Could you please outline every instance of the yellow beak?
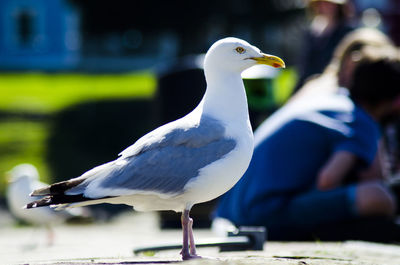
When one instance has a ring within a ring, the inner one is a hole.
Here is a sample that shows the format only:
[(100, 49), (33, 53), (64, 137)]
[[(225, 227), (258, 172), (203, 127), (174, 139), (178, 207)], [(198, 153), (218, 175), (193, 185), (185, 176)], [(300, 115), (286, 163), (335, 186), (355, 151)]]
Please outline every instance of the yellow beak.
[(283, 60), (280, 58), (276, 56), (271, 55), (262, 53), (261, 55), (263, 56), (259, 57), (255, 57), (249, 58), (254, 60), (258, 63), (256, 64), (263, 64), (271, 66), (277, 68), (285, 68), (285, 64)]

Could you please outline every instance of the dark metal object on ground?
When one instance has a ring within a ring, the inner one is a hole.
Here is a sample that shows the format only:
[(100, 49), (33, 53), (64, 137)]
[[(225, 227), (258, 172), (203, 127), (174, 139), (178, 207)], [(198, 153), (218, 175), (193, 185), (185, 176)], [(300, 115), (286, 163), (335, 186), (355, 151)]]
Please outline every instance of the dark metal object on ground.
[(267, 232), (265, 227), (250, 227), (239, 227), (239, 229), (233, 232), (228, 232), (228, 238), (246, 238), (246, 242), (243, 242), (243, 244), (226, 244), (220, 246), (220, 252), (227, 251), (234, 251), (257, 250), (263, 250), (264, 244), (267, 238), (266, 239)]
[[(240, 227), (237, 231), (233, 232), (229, 232), (227, 237), (223, 238), (216, 238), (206, 239), (201, 241), (199, 240), (196, 244), (196, 248), (203, 247), (219, 247), (221, 252), (226, 251), (234, 251), (257, 250), (263, 250), (264, 243), (266, 239), (266, 227)], [(154, 252), (166, 250), (180, 249), (183, 246), (180, 244), (166, 244), (164, 245), (159, 245), (141, 248), (137, 248), (133, 250), (134, 254), (138, 254), (144, 252)]]

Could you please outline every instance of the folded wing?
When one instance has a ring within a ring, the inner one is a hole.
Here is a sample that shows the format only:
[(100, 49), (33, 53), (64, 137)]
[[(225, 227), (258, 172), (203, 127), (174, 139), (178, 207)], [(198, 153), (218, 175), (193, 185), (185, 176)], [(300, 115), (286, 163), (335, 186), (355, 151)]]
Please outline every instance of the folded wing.
[(224, 127), (218, 121), (208, 117), (203, 117), (197, 124), (176, 126), (167, 125), (159, 128), (145, 136), (130, 147), (123, 151), (121, 157), (115, 160), (97, 167), (87, 172), (80, 177), (51, 185), (45, 188), (34, 191), (32, 195), (47, 196), (26, 206), (29, 208), (57, 204), (61, 204), (102, 199), (112, 197), (139, 194), (155, 194), (161, 196), (173, 196), (183, 193), (186, 185), (190, 180), (197, 177), (201, 169), (221, 158), (235, 148), (236, 144), (234, 140), (224, 136)]

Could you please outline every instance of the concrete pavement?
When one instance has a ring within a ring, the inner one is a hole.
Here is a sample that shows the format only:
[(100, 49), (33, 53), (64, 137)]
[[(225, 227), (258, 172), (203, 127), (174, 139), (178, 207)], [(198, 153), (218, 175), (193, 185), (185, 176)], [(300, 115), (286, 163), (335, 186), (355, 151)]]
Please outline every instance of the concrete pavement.
[[(156, 213), (145, 213), (129, 212), (120, 216), (111, 222), (98, 224), (76, 225), (59, 225), (54, 228), (55, 238), (53, 246), (47, 245), (47, 234), (45, 228), (20, 227), (4, 224), (0, 228), (0, 264), (60, 264), (73, 264), (77, 265), (90, 264), (169, 264), (181, 263), (178, 249), (136, 256), (132, 252), (134, 248), (163, 243), (177, 243), (181, 241), (181, 230), (160, 230)], [(218, 248), (202, 248), (198, 250), (199, 254), (210, 258), (188, 261), (184, 264), (197, 264), (201, 265), (216, 264), (248, 265), (257, 264), (295, 264), (299, 265), (312, 264), (360, 264), (364, 265), (381, 264), (400, 265), (400, 245), (388, 245), (354, 241), (350, 242), (290, 242), (286, 243), (278, 242), (266, 242), (263, 251), (218, 252)], [(195, 230), (195, 236), (198, 240), (215, 237), (210, 230)]]

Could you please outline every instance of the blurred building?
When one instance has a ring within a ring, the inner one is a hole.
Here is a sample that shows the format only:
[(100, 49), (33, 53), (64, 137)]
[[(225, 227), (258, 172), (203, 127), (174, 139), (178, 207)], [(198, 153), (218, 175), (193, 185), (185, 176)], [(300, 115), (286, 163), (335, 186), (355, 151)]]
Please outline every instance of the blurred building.
[(150, 0), (145, 1), (97, 0), (0, 0), (0, 70), (77, 70), (95, 72), (117, 72), (151, 67), (160, 62), (172, 60), (185, 55), (203, 53), (217, 39), (228, 36), (244, 38), (264, 50), (283, 56), (292, 53), (294, 40), (299, 36), (304, 18), (302, 10), (304, 6), (302, 1), (296, 0), (281, 1), (271, 0), (267, 1), (255, 0), (245, 2), (237, 0), (224, 0), (220, 1), (206, 0), (194, 2), (179, 0), (166, 1)]
[(5, 70), (61, 70), (74, 68), (79, 64), (80, 51), (79, 16), (77, 9), (65, 0), (0, 0), (0, 69)]
[[(211, 0), (193, 1), (175, 0), (168, 1), (150, 0), (143, 1), (103, 0), (0, 0), (0, 70), (74, 70), (94, 72), (119, 72), (152, 67), (156, 64), (187, 55), (204, 53), (215, 40), (228, 36), (233, 36), (245, 39), (263, 50), (283, 57), (288, 66), (297, 61), (298, 51), (307, 22), (304, 10), (306, 0), (223, 0), (217, 1)], [(369, 9), (365, 16), (366, 24), (378, 27), (391, 34), (396, 41), (400, 38), (398, 33), (399, 9), (398, 0), (351, 0), (356, 5), (357, 13), (361, 14), (365, 9)]]

